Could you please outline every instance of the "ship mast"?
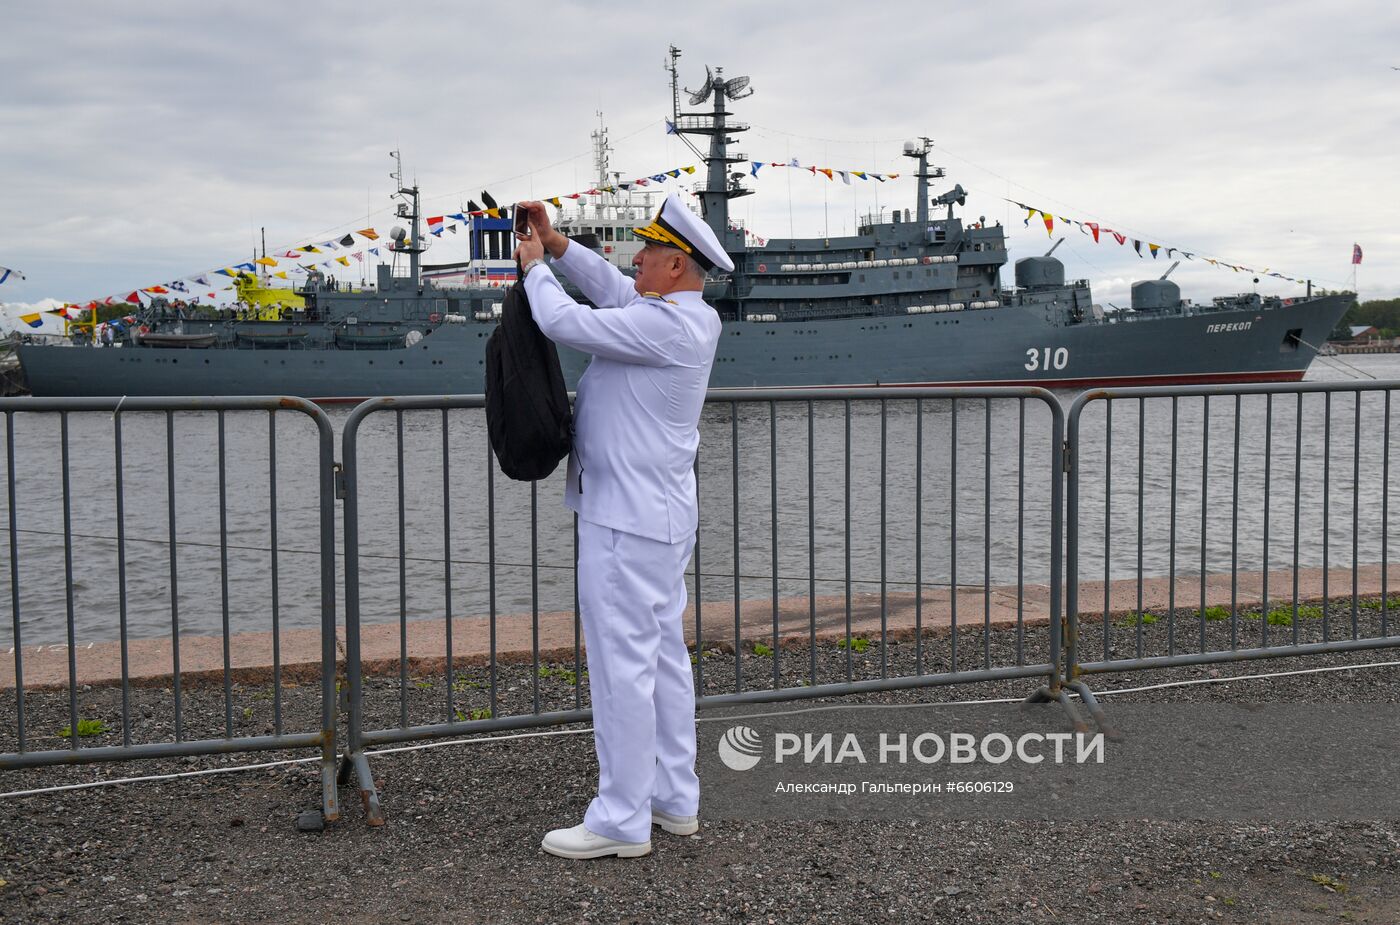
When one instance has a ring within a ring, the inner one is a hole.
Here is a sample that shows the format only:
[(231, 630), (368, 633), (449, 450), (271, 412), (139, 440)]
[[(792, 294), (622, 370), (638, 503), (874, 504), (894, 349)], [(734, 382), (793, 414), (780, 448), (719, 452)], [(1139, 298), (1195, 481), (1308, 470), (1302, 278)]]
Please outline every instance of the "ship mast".
[(936, 167), (930, 169), (928, 162), (928, 155), (932, 149), (932, 140), (926, 136), (919, 139), (905, 142), (903, 152), (904, 156), (915, 158), (918, 162), (918, 168), (915, 175), (918, 179), (917, 194), (917, 222), (920, 227), (926, 226), (928, 221), (929, 199), (929, 180), (946, 176), (944, 169)]
[[(729, 173), (729, 165), (748, 161), (746, 153), (729, 153), (728, 145), (736, 140), (728, 135), (749, 130), (748, 124), (727, 121), (726, 101), (744, 98), (753, 93), (746, 76), (724, 80), (722, 68), (707, 69), (706, 81), (698, 91), (690, 91), (689, 106), (700, 106), (714, 95), (711, 112), (679, 112), (679, 85), (676, 63), (681, 51), (671, 45), (668, 69), (672, 76), (674, 132), (706, 163), (707, 171), (705, 183), (694, 190), (700, 197), (704, 219), (728, 252), (743, 252), (745, 244), (742, 231), (730, 229), (727, 201), (755, 192), (742, 186), (743, 172)], [(709, 153), (704, 155), (685, 135), (710, 135)]]
[[(603, 114), (600, 110), (595, 112), (599, 119), (599, 129), (590, 134), (593, 144), (594, 164), (597, 178), (595, 186), (598, 190), (603, 191), (610, 185), (608, 177), (609, 156), (612, 149), (608, 140), (608, 131), (603, 121)], [(603, 192), (602, 203), (615, 204), (617, 200), (616, 194)]]
[(419, 231), (420, 214), (419, 201), (419, 190), (416, 184), (409, 188), (404, 185), (401, 153), (396, 150), (389, 153), (396, 161), (396, 170), (390, 175), (396, 182), (396, 191), (390, 198), (399, 200), (396, 217), (410, 219), (410, 229), (406, 244), (402, 239), (395, 241), (393, 251), (407, 253), (410, 259), (410, 276), (415, 286), (420, 280), (420, 254), (424, 251)]

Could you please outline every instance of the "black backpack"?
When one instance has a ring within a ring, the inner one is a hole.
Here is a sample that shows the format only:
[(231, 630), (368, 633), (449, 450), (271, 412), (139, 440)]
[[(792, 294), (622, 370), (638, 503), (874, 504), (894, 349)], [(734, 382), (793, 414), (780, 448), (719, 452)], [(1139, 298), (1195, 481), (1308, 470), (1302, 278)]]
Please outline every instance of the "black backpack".
[(529, 482), (549, 476), (571, 449), (572, 415), (557, 349), (534, 321), (522, 281), (517, 281), (507, 292), (499, 325), (487, 341), (485, 360), (485, 395), (489, 440), (503, 472), (512, 479)]

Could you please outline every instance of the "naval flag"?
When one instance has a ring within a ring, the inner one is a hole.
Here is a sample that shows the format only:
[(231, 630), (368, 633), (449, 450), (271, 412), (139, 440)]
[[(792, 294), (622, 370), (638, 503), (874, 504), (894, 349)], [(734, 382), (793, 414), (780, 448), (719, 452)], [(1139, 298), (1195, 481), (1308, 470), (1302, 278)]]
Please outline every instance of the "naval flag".
[(22, 272), (0, 266), (0, 284), (2, 284), (12, 277), (16, 277), (23, 282), (26, 278)]
[[(1363, 254), (1362, 250), (1359, 245), (1354, 243), (1353, 249), (1352, 260), (1352, 265), (1358, 265), (1362, 262)], [(3, 277), (0, 277), (0, 282), (3, 282)]]

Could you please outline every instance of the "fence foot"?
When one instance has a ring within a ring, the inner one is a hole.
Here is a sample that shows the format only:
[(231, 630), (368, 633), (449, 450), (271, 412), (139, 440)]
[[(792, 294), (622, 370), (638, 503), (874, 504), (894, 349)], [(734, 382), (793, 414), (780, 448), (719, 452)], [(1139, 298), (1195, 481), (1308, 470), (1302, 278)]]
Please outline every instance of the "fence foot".
[(1071, 681), (1067, 686), (1073, 689), (1079, 696), (1088, 710), (1094, 722), (1109, 741), (1121, 741), (1123, 737), (1121, 732), (1112, 726), (1103, 709), (1086, 683), (1082, 681)]
[(1042, 685), (1022, 701), (1023, 705), (1041, 704), (1052, 702), (1056, 699), (1048, 686)]
[(322, 814), (325, 823), (335, 823), (339, 818), (340, 811), (339, 807), (337, 778), (335, 760), (335, 754), (322, 759), (321, 770), (323, 803)]
[(1089, 727), (1079, 715), (1063, 686), (1053, 689), (1049, 686), (1042, 685), (1022, 701), (1022, 706), (1051, 703), (1058, 703), (1062, 706), (1072, 723), (1075, 732), (1087, 732)]
[(340, 756), (336, 782), (338, 786), (342, 787), (348, 784), (351, 774), (353, 770), (349, 753)]
[(340, 769), (339, 778), (341, 783), (347, 783), (352, 771), (358, 785), (367, 823), (371, 826), (381, 826), (386, 822), (379, 801), (377, 789), (371, 773), (366, 755), (362, 752), (346, 753)]
[(1056, 700), (1062, 707), (1070, 719), (1076, 733), (1085, 733), (1089, 731), (1089, 725), (1082, 718), (1070, 699), (1066, 688), (1061, 686), (1056, 695)]

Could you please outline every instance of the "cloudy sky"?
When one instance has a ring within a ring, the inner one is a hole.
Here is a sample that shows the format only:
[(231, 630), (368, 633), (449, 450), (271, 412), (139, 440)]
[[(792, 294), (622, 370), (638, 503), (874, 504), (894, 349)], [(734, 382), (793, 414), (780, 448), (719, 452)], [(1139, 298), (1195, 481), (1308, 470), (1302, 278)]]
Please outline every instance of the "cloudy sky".
[[(591, 186), (590, 134), (603, 111), (623, 175), (644, 176), (698, 161), (662, 124), (671, 109), (665, 49), (680, 46), (682, 83), (697, 86), (707, 64), (751, 77), (756, 94), (733, 108), (752, 128), (737, 147), (757, 159), (907, 174), (901, 139), (926, 134), (936, 143), (935, 161), (971, 192), (963, 216), (1007, 223), (1013, 260), (1049, 247), (1043, 224), (1025, 227), (1010, 198), (1156, 242), (1341, 288), (1350, 285), (1352, 243), (1366, 250), (1356, 281), (1362, 299), (1400, 297), (1400, 69), (1400, 8), (1390, 3), (1303, 2), (1056, 5), (1041, 3), (706, 3), (687, 13), (665, 5), (620, 15), (615, 4), (317, 3), (24, 3), (0, 32), (0, 263), (27, 275), (0, 288), (6, 303), (100, 298), (249, 259), (263, 225), (270, 251), (389, 220), (390, 150), (398, 147), (431, 212), (455, 211), (485, 188), (501, 201), (566, 193)], [(913, 179), (848, 188), (798, 171), (763, 170), (734, 213), (760, 235), (849, 234), (855, 216), (878, 206), (913, 207)], [(1124, 303), (1131, 280), (1159, 275), (1168, 265), (1072, 231), (1059, 252), (1071, 276), (1091, 279), (1097, 301)], [(1252, 287), (1245, 275), (1190, 262), (1173, 276), (1197, 300)], [(464, 259), (460, 241), (436, 244), (431, 262)], [(1295, 293), (1287, 284), (1260, 284), (1261, 291)]]

